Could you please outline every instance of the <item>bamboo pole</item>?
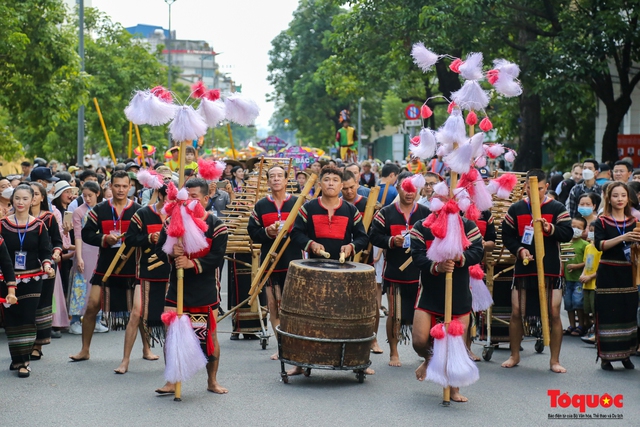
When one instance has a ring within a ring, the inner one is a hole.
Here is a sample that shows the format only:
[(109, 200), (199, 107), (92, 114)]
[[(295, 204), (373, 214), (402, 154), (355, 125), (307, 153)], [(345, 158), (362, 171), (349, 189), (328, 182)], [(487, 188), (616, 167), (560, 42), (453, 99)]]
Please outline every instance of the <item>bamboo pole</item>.
[[(370, 226), (375, 212), (375, 206), (377, 202), (377, 198), (381, 187), (377, 186), (372, 188), (369, 194), (365, 208), (363, 216), (363, 225), (366, 233), (368, 231)], [(354, 256), (354, 262), (359, 262), (362, 256), (364, 251), (361, 251)], [(367, 251), (364, 258), (368, 258), (371, 251), (372, 245), (369, 243)], [(367, 259), (363, 259), (363, 263), (367, 261)]]
[(543, 262), (545, 254), (544, 247), (544, 240), (541, 220), (541, 212), (540, 201), (538, 195), (538, 181), (537, 177), (533, 176), (529, 178), (529, 197), (533, 221), (535, 249), (535, 259), (537, 271), (541, 318), (543, 341), (544, 346), (550, 346), (550, 332), (548, 306)]
[(131, 247), (133, 248), (129, 248), (129, 250), (125, 256), (118, 265), (116, 269), (114, 270), (113, 274), (119, 274), (135, 250), (135, 247)]
[(138, 125), (136, 123), (135, 127), (135, 131), (137, 139), (139, 151), (140, 151), (141, 159), (141, 165), (144, 169), (146, 166), (146, 162), (142, 148), (142, 143), (141, 139)]
[(110, 264), (109, 267), (106, 272), (102, 279), (102, 282), (105, 283), (111, 275), (113, 271), (121, 257), (124, 251), (126, 246), (124, 242), (123, 242), (117, 252)]
[(128, 157), (131, 158), (133, 153), (132, 150), (133, 128), (133, 124), (130, 120), (129, 124), (129, 128), (128, 151)]
[(232, 131), (230, 125), (230, 123), (227, 123), (227, 128), (230, 141), (230, 145), (232, 152), (232, 156), (235, 161), (236, 159), (236, 157), (234, 145)]
[(113, 149), (108, 133), (102, 114), (96, 97), (93, 98), (93, 99), (96, 109), (103, 131), (110, 153), (112, 159), (114, 163), (114, 165), (117, 164), (116, 156), (115, 155)]
[[(445, 280), (445, 306), (444, 321), (446, 330), (448, 331), (449, 325), (452, 319), (452, 273), (446, 273)], [(453, 199), (454, 195), (453, 191), (457, 185), (458, 176), (456, 172), (451, 171), (450, 180), (449, 197)], [(451, 388), (449, 386), (443, 389), (443, 406), (450, 406), (450, 394)], [(456, 145), (453, 149), (457, 149)], [(413, 258), (409, 258), (410, 261)], [(462, 232), (464, 232), (463, 228)]]
[[(184, 269), (178, 268), (176, 273), (177, 275), (177, 291), (176, 312), (178, 317), (183, 316), (184, 294)], [(187, 141), (182, 141), (181, 144), (179, 162), (180, 160), (179, 173), (179, 187), (182, 188), (184, 181), (184, 176), (186, 148)], [(181, 381), (175, 384), (175, 394), (174, 401), (181, 401)], [(178, 241), (182, 245), (182, 238), (180, 237)]]

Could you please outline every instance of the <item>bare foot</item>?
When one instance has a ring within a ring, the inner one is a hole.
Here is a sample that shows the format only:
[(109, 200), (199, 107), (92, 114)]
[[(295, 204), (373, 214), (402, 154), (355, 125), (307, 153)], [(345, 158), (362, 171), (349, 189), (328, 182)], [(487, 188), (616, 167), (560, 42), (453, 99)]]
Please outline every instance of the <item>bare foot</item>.
[(75, 355), (70, 355), (69, 358), (70, 358), (72, 362), (76, 362), (88, 360), (90, 359), (90, 355), (89, 352), (82, 352), (81, 350), (81, 352)]
[(468, 402), (468, 398), (460, 394), (459, 389), (460, 388), (456, 388), (452, 387), (451, 388), (450, 400), (459, 403)]
[(128, 361), (123, 360), (119, 366), (118, 368), (114, 369), (114, 372), (117, 374), (124, 374), (128, 372), (128, 367), (129, 361), (127, 360)]
[(175, 385), (167, 382), (162, 388), (159, 388), (154, 391), (160, 395), (174, 394), (175, 392)]
[(508, 360), (502, 363), (501, 366), (505, 368), (511, 368), (517, 366), (519, 362), (519, 357), (517, 357), (511, 356)]
[(416, 377), (418, 381), (422, 381), (426, 378), (426, 374), (428, 363), (425, 359), (419, 366), (415, 371)]
[(304, 371), (304, 369), (303, 368), (299, 366), (296, 366), (286, 372), (288, 376), (293, 376), (302, 374)]
[(207, 389), (208, 391), (219, 394), (227, 394), (229, 390), (223, 387), (218, 383), (216, 382), (211, 384), (210, 384)]
[(275, 354), (274, 352), (274, 354), (270, 356), (270, 360), (277, 360), (279, 359), (279, 355), (277, 351)]
[(383, 354), (383, 349), (380, 348), (376, 340), (372, 344), (371, 348), (371, 352), (372, 352), (375, 354)]
[(565, 368), (558, 363), (552, 363), (550, 366), (550, 370), (555, 373), (565, 373), (567, 372), (566, 368)]
[(398, 355), (394, 355), (390, 356), (389, 366), (396, 367), (401, 367), (402, 365), (401, 363)]
[(470, 350), (468, 351), (470, 359), (475, 362), (480, 361), (481, 359), (480, 357), (475, 354), (471, 351)]
[(367, 368), (363, 370), (363, 373), (366, 375), (374, 375), (376, 371), (371, 368)]
[(149, 350), (147, 353), (143, 352), (143, 359), (151, 361), (154, 361), (159, 359), (159, 356), (154, 354)]

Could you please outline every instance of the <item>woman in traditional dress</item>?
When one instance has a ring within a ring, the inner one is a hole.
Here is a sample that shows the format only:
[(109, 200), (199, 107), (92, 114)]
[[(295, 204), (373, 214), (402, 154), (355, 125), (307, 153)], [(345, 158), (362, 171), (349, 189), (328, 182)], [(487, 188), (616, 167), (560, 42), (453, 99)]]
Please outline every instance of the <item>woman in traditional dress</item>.
[[(52, 307), (56, 278), (47, 278), (42, 281), (42, 291), (36, 314), (36, 326), (37, 330), (36, 339), (33, 350), (31, 354), (31, 360), (39, 360), (43, 357), (42, 346), (49, 344), (51, 340), (53, 312)], [(47, 228), (51, 245), (53, 249), (52, 254), (52, 260), (57, 263), (60, 262), (63, 244), (58, 221), (54, 214), (50, 211), (45, 188), (39, 183), (33, 181), (30, 185), (34, 193), (33, 199), (30, 212), (32, 216), (43, 221)]]
[(628, 187), (622, 182), (609, 183), (604, 200), (604, 213), (595, 223), (595, 245), (602, 253), (596, 280), (595, 308), (596, 312), (596, 335), (598, 355), (601, 359), (601, 368), (608, 371), (613, 370), (612, 361), (621, 361), (625, 369), (633, 369), (634, 365), (629, 358), (636, 349), (637, 340), (636, 329), (636, 312), (638, 303), (637, 285), (632, 274), (631, 247), (634, 243), (640, 242), (640, 232), (634, 230), (637, 222), (631, 214)]
[[(101, 188), (97, 182), (88, 181), (83, 184), (82, 191), (82, 195), (84, 203), (77, 208), (74, 212), (72, 218), (75, 240), (75, 254), (72, 278), (69, 295), (69, 313), (71, 316), (71, 324), (69, 330), (70, 334), (82, 335), (81, 317), (85, 312), (89, 297), (90, 286), (90, 280), (96, 266), (98, 258), (99, 248), (83, 242), (81, 235), (82, 229), (86, 221), (88, 212), (98, 203), (103, 200)], [(96, 331), (99, 332), (107, 328), (101, 325), (101, 315), (98, 315), (96, 322)]]
[(29, 376), (31, 370), (29, 364), (37, 334), (36, 315), (44, 278), (56, 276), (52, 266), (52, 251), (49, 235), (45, 224), (40, 220), (30, 215), (29, 211), (33, 200), (33, 190), (29, 185), (21, 184), (15, 188), (11, 199), (14, 213), (0, 220), (0, 233), (5, 241), (9, 255), (13, 260), (17, 283), (15, 293), (18, 303), (4, 309), (3, 314), (11, 358), (10, 370), (18, 370), (18, 377), (25, 378)]
[(232, 168), (231, 172), (233, 176), (230, 181), (233, 188), (233, 192), (240, 193), (244, 191), (245, 182), (244, 181), (244, 169), (240, 166), (236, 166)]

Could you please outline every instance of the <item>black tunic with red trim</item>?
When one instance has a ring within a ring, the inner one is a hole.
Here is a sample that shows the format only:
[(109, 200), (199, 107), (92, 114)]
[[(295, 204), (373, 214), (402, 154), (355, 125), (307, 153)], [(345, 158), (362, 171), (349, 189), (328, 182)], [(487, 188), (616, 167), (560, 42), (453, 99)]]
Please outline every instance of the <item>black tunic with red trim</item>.
[(497, 238), (496, 231), (494, 223), (494, 218), (490, 210), (486, 210), (481, 213), (480, 217), (475, 223), (479, 230), (485, 242), (488, 241), (495, 242)]
[[(418, 221), (414, 226), (411, 232), (411, 252), (413, 263), (421, 270), (419, 291), (417, 299), (416, 308), (439, 316), (444, 314), (446, 273), (438, 273), (435, 269), (437, 263), (427, 258), (427, 251), (434, 239), (430, 229), (423, 226), (422, 221)], [(472, 307), (472, 298), (469, 283), (469, 267), (482, 261), (484, 254), (481, 235), (477, 227), (473, 222), (463, 218), (464, 230), (471, 244), (463, 253), (462, 259), (456, 263), (452, 276), (452, 314), (457, 316), (464, 315), (470, 312)]]
[[(571, 219), (564, 205), (550, 198), (546, 198), (541, 206), (542, 218), (546, 219), (551, 225), (551, 230), (549, 234), (544, 233), (544, 266), (545, 276), (558, 277), (562, 275), (562, 266), (560, 258), (560, 243), (570, 241), (574, 235), (571, 225)], [(531, 276), (537, 276), (536, 261), (530, 262), (525, 266), (518, 255), (521, 250), (526, 249), (535, 257), (535, 242), (533, 238), (530, 245), (522, 243), (522, 237), (526, 226), (532, 225), (532, 216), (528, 199), (524, 199), (511, 205), (502, 223), (502, 237), (504, 245), (512, 254), (518, 258), (515, 266), (514, 277)]]
[(398, 202), (381, 209), (374, 217), (371, 226), (369, 234), (371, 242), (374, 246), (387, 250), (385, 260), (385, 264), (383, 272), (383, 279), (389, 281), (404, 284), (413, 284), (418, 283), (420, 274), (419, 268), (412, 262), (403, 272), (399, 268), (412, 256), (404, 248), (395, 246), (393, 241), (395, 236), (402, 235), (403, 232), (410, 232), (416, 222), (424, 220), (430, 213), (429, 209), (423, 205), (416, 203), (408, 221), (407, 221), (404, 213), (400, 209)]
[[(324, 246), (326, 252), (330, 254), (332, 259), (339, 259), (342, 246), (352, 244), (354, 254), (366, 248), (369, 240), (362, 223), (362, 216), (355, 206), (340, 199), (340, 203), (330, 218), (327, 210), (322, 204), (322, 196), (308, 202), (300, 208), (291, 233), (292, 242), (304, 251), (308, 251), (311, 243), (315, 242)], [(316, 258), (321, 257), (309, 251), (309, 257)]]
[[(216, 308), (219, 304), (216, 273), (218, 268), (224, 264), (224, 255), (226, 251), (228, 236), (227, 228), (221, 220), (211, 213), (207, 213), (206, 222), (208, 226), (205, 236), (210, 246), (195, 254), (188, 255), (190, 259), (194, 261), (194, 268), (184, 269), (184, 307), (207, 307)], [(171, 265), (170, 284), (166, 297), (168, 303), (175, 304), (177, 300), (177, 270), (174, 265), (173, 258), (170, 258)], [(171, 219), (167, 220), (161, 232), (157, 245), (158, 257), (166, 261), (168, 257), (161, 249), (167, 238), (166, 230)]]
[[(3, 285), (9, 284), (11, 285), (15, 285), (16, 280), (15, 276), (13, 259), (10, 255), (4, 240), (0, 234), (0, 282), (3, 282)], [(6, 297), (6, 293), (4, 291), (2, 297)]]
[(52, 212), (46, 211), (40, 212), (39, 219), (45, 224), (48, 230), (48, 234), (50, 238), (52, 248), (52, 252), (57, 249), (62, 253), (63, 247), (63, 243), (59, 227), (57, 220), (55, 216)]
[[(112, 230), (117, 230), (119, 234), (124, 234), (127, 232), (131, 219), (136, 212), (140, 209), (140, 205), (129, 200), (127, 204), (120, 214), (116, 213), (110, 199), (97, 204), (88, 214), (86, 222), (82, 230), (82, 240), (86, 243), (100, 248), (96, 267), (90, 283), (97, 285), (102, 285), (102, 278), (108, 269), (113, 259), (116, 255), (118, 251), (118, 247), (111, 247), (106, 244), (105, 239)], [(122, 269), (119, 274), (111, 274), (111, 277), (131, 278), (135, 277), (135, 258), (131, 256)]]
[(136, 278), (145, 281), (169, 282), (170, 265), (166, 262), (161, 266), (149, 271), (148, 266), (155, 263), (160, 259), (156, 259), (149, 263), (149, 258), (157, 253), (156, 244), (151, 242), (151, 235), (162, 230), (163, 226), (163, 222), (161, 217), (155, 209), (155, 205), (150, 205), (141, 208), (134, 214), (132, 218), (125, 236), (125, 243), (127, 247), (136, 247)]
[[(261, 263), (266, 257), (272, 250), (272, 246), (274, 239), (268, 236), (265, 229), (278, 221), (282, 224), (286, 221), (297, 200), (297, 196), (287, 194), (279, 212), (275, 201), (271, 195), (267, 195), (256, 203), (249, 219), (247, 230), (251, 239), (254, 243), (258, 243), (262, 244), (261, 251)], [(294, 245), (288, 245), (284, 253), (273, 271), (276, 272), (286, 272), (291, 261), (302, 258), (302, 251)], [(278, 252), (285, 242), (284, 238), (279, 245)]]
[[(16, 270), (14, 264), (14, 272), (15, 276), (12, 281), (10, 277), (5, 278), (3, 274), (0, 274), (0, 281), (7, 281), (28, 282), (31, 280), (38, 280), (46, 278), (43, 268), (45, 263), (52, 265), (52, 251), (50, 239), (46, 225), (40, 220), (35, 218), (26, 225), (24, 224), (17, 226), (14, 220), (15, 216), (11, 215), (0, 220), (0, 234), (4, 240), (11, 262), (15, 264), (15, 253), (21, 250), (26, 253), (25, 270)], [(20, 234), (22, 237), (22, 244), (20, 240)]]
[(352, 204), (354, 205), (361, 214), (365, 214), (364, 213), (368, 199), (368, 198), (361, 195), (357, 195), (356, 198)]

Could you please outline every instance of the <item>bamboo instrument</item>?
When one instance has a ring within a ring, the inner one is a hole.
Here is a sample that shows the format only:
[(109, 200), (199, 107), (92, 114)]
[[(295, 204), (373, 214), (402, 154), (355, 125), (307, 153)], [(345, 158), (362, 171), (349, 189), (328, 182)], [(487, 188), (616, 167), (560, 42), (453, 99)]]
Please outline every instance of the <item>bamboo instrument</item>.
[(126, 246), (125, 243), (122, 243), (113, 259), (110, 264), (109, 267), (106, 272), (102, 279), (102, 283), (106, 283), (108, 279), (111, 275), (122, 255), (124, 251)]
[[(375, 212), (375, 208), (380, 189), (381, 187), (377, 186), (372, 188), (369, 194), (365, 208), (363, 216), (363, 225), (366, 233), (368, 232)], [(364, 252), (365, 257), (362, 261), (366, 263), (370, 254), (373, 246), (369, 243), (366, 251), (362, 251), (358, 253), (354, 256), (354, 262), (360, 262)]]
[(130, 120), (129, 125), (129, 132), (128, 137), (129, 135), (128, 144), (128, 157), (131, 158), (132, 156), (132, 146), (133, 128), (133, 124)]
[(328, 259), (330, 258), (330, 253), (327, 252), (323, 250), (319, 250), (321, 251), (318, 251), (319, 255), (320, 255), (325, 258)]
[[(177, 276), (177, 291), (176, 312), (178, 317), (183, 316), (184, 292), (184, 268), (178, 268), (176, 272)], [(181, 141), (179, 160), (180, 165), (179, 170), (179, 187), (182, 188), (184, 181), (185, 159), (186, 153), (187, 141)], [(181, 381), (175, 384), (175, 394), (174, 401), (181, 401)], [(180, 237), (177, 242), (182, 245), (182, 237)]]
[(119, 274), (124, 267), (127, 262), (130, 258), (136, 248), (132, 247), (133, 248), (129, 248), (129, 250), (125, 256), (122, 259), (115, 270), (113, 274)]
[(113, 149), (108, 133), (102, 114), (99, 106), (97, 98), (93, 98), (94, 103), (103, 131), (110, 153), (112, 159), (114, 163), (114, 165), (117, 164), (116, 156), (115, 155)]
[(550, 346), (550, 331), (547, 295), (544, 272), (544, 264), (543, 262), (545, 254), (544, 249), (544, 240), (542, 224), (539, 220), (542, 218), (541, 214), (540, 201), (538, 195), (538, 181), (537, 177), (529, 177), (529, 187), (530, 191), (529, 198), (533, 220), (535, 249), (535, 259), (537, 271), (539, 296), (543, 339), (543, 346)]

